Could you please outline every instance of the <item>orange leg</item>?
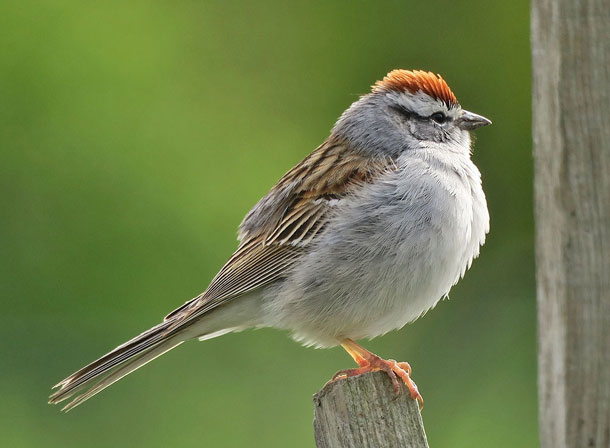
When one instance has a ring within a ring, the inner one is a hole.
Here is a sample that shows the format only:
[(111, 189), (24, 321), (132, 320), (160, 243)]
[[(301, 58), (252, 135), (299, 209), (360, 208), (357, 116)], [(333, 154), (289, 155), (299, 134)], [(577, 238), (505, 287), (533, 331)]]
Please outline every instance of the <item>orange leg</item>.
[(359, 366), (359, 368), (341, 370), (334, 375), (331, 381), (335, 380), (341, 377), (348, 377), (362, 374), (371, 371), (381, 370), (387, 373), (392, 381), (393, 387), (396, 394), (400, 394), (400, 385), (398, 379), (399, 377), (409, 389), (412, 399), (417, 400), (419, 404), (420, 410), (423, 409), (423, 399), (416, 385), (411, 378), (411, 368), (409, 364), (405, 362), (397, 362), (394, 360), (385, 360), (369, 351), (350, 339), (346, 339), (340, 344), (356, 362)]

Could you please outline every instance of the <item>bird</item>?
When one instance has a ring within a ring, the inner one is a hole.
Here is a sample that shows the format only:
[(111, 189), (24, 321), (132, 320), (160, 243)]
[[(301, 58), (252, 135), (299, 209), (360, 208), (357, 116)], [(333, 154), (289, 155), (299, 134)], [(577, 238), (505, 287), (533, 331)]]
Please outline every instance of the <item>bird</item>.
[(130, 373), (186, 341), (208, 339), (250, 328), (269, 327), (289, 332), (298, 343), (319, 348), (343, 347), (359, 367), (338, 371), (331, 382), (377, 369), (387, 373), (397, 394), (402, 380), (412, 397), (423, 407), (423, 399), (413, 379), (410, 364), (382, 358), (365, 349), (357, 340), (374, 338), (413, 322), (437, 304), (463, 276), (480, 251), (489, 230), (489, 215), (480, 172), (472, 160), (471, 130), (491, 124), (491, 120), (462, 108), (444, 78), (430, 71), (395, 69), (378, 81), (343, 112), (322, 144), (286, 173), (246, 215), (238, 229), (238, 247), (202, 293), (172, 311), (159, 323), (59, 382), (49, 400), (53, 404), (72, 398), (62, 410), (70, 410)]

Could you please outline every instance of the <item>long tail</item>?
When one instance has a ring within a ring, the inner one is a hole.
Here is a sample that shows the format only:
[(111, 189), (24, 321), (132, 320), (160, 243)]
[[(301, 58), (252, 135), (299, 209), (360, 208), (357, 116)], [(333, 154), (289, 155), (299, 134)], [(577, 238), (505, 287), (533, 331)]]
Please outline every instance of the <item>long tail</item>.
[(61, 409), (67, 411), (77, 406), (120, 379), (177, 346), (184, 342), (183, 336), (179, 333), (172, 333), (169, 327), (173, 324), (172, 320), (167, 320), (123, 344), (97, 360), (79, 370), (60, 382), (54, 388), (60, 388), (50, 396), (49, 403), (56, 404), (76, 395), (77, 396)]

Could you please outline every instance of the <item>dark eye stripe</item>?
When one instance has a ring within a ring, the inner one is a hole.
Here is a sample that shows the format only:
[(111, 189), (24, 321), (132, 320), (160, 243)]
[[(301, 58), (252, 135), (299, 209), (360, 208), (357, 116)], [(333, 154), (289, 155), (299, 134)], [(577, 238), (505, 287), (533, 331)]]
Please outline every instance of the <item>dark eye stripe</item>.
[(406, 118), (411, 119), (415, 118), (416, 119), (427, 119), (427, 117), (424, 117), (411, 110), (406, 108), (406, 107), (398, 105), (392, 105), (391, 108)]
[(423, 116), (401, 105), (392, 105), (391, 108), (393, 109), (404, 117), (408, 119), (427, 120), (431, 120), (439, 124), (443, 124), (450, 120), (450, 118), (442, 112), (436, 112), (429, 116)]

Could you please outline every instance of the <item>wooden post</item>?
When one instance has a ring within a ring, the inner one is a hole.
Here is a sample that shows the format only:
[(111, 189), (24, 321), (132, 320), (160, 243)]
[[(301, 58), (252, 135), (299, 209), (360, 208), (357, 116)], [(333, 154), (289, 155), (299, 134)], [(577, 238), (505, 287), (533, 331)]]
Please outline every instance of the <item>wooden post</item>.
[(539, 405), (541, 444), (543, 448), (610, 447), (610, 0), (532, 0), (531, 37), (533, 60), (533, 134), (534, 138), (536, 245), (539, 342)]
[(337, 448), (341, 447), (359, 448), (363, 447), (372, 448), (390, 447), (429, 448), (417, 402), (411, 398), (408, 390), (403, 384), (400, 395), (395, 395), (389, 378), (385, 372), (372, 372), (357, 376), (338, 380), (328, 384), (314, 396), (314, 423), (315, 439), (317, 448)]

